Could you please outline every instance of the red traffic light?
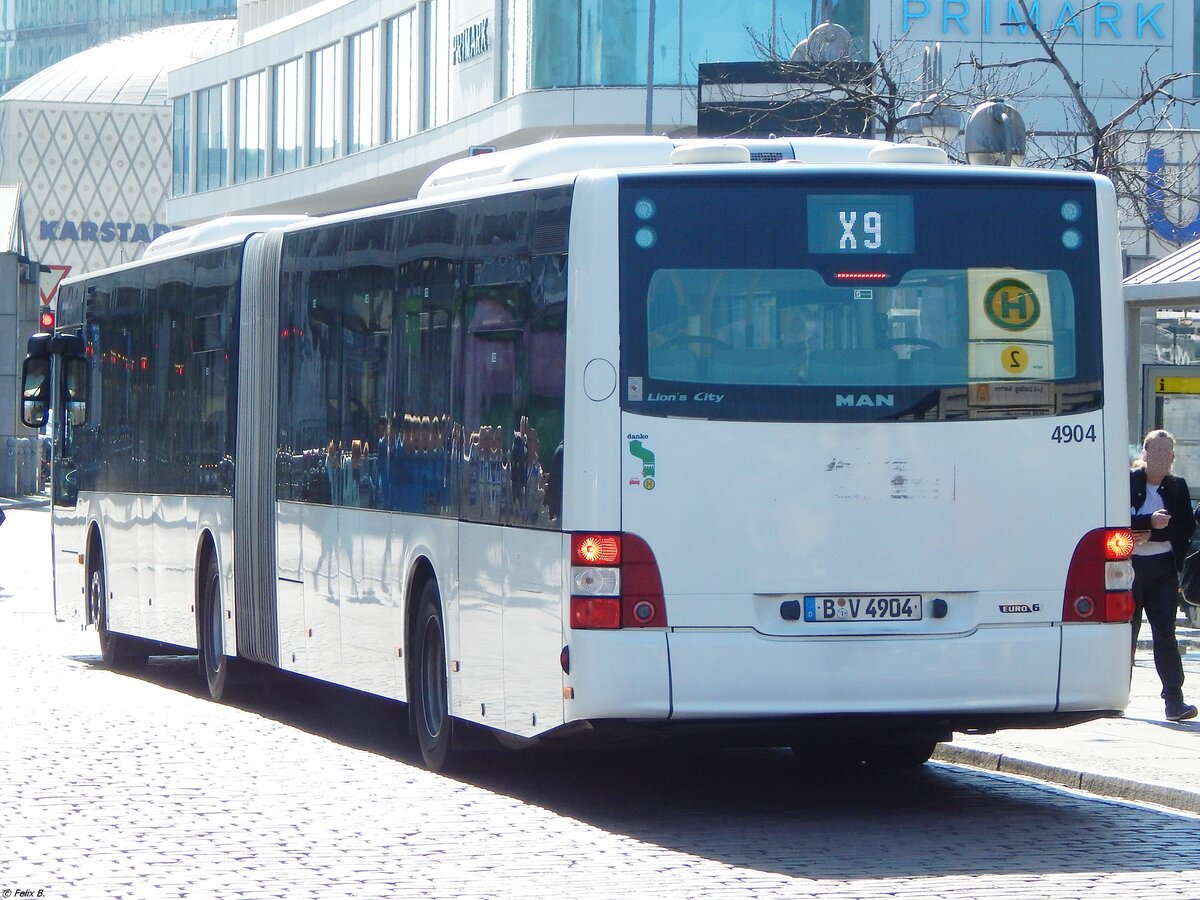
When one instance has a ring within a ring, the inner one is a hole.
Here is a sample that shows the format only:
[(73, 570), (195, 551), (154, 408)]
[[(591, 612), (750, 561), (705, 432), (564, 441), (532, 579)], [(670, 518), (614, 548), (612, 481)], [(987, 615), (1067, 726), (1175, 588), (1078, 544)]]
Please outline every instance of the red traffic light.
[(54, 327), (55, 320), (54, 311), (45, 308), (41, 313), (39, 321), (40, 329), (45, 332), (51, 331)]

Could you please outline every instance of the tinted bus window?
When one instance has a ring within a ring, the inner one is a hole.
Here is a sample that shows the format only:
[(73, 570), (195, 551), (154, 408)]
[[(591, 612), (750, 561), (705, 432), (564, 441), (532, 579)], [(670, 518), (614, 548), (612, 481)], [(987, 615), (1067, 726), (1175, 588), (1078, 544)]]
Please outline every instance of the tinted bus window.
[[(623, 183), (621, 213), (623, 399), (628, 408), (647, 414), (733, 419), (836, 421), (890, 418), (937, 419), (1045, 414), (1096, 408), (1101, 401), (1095, 206), (1089, 183), (1060, 177), (999, 192), (994, 184), (949, 188), (926, 182), (877, 184), (864, 177), (843, 183), (830, 175), (733, 191), (718, 178), (627, 178)], [(993, 221), (1015, 224), (988, 228), (980, 220), (981, 210)], [(722, 209), (720, 228), (711, 227), (713, 209)]]

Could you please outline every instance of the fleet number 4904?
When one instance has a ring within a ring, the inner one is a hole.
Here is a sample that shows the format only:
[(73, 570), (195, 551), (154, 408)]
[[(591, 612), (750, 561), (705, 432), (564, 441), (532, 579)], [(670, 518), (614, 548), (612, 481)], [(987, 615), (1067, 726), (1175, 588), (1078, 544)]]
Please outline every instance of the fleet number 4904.
[(1095, 442), (1097, 438), (1095, 426), (1091, 425), (1086, 427), (1078, 424), (1071, 426), (1060, 425), (1054, 428), (1051, 437), (1052, 441), (1062, 444), (1089, 442)]

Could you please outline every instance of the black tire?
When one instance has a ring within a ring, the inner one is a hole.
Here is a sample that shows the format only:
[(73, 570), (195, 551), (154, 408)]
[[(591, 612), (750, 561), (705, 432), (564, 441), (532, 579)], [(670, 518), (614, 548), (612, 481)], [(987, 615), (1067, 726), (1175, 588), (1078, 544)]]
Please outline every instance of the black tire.
[(218, 702), (223, 696), (229, 676), (230, 660), (224, 653), (224, 614), (219, 570), (214, 555), (210, 553), (206, 559), (198, 587), (197, 610), (197, 659), (199, 671), (206, 684), (210, 697)]
[(96, 628), (102, 659), (105, 665), (111, 669), (132, 669), (142, 667), (147, 663), (148, 655), (136, 639), (112, 632), (108, 629), (107, 606), (107, 590), (102, 550), (96, 544), (89, 550), (87, 572), (87, 595), (88, 615)]
[(409, 657), (414, 660), (411, 683), (411, 698), (414, 722), (424, 763), (432, 771), (444, 770), (452, 752), (454, 740), (454, 723), (449, 713), (447, 675), (445, 630), (439, 590), (435, 581), (431, 578), (422, 586), (417, 615), (412, 634), (413, 653)]

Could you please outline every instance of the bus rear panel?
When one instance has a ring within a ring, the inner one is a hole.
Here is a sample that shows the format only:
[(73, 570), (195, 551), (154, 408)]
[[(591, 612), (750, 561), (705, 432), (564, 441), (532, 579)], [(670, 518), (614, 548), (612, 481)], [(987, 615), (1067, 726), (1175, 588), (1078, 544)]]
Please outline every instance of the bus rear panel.
[[(656, 719), (682, 724), (777, 726), (778, 733), (903, 722), (926, 734), (1068, 723), (1120, 711), (1127, 701), (1130, 648), (1128, 585), (1104, 556), (1109, 529), (1123, 520), (1124, 405), (1103, 391), (1116, 311), (1115, 234), (1110, 227), (1111, 191), (1091, 177), (940, 169), (916, 173), (860, 168), (757, 167), (752, 172), (659, 172), (577, 185), (575, 221), (590, 246), (619, 259), (620, 283), (572, 307), (571, 352), (590, 367), (571, 456), (599, 487), (569, 510), (568, 531), (635, 537), (653, 559), (663, 590), (652, 621), (641, 622), (628, 599), (614, 628), (598, 613), (570, 634), (567, 718), (603, 722)], [(596, 606), (588, 560), (574, 559), (571, 612), (577, 621)], [(607, 398), (595, 390), (596, 359), (614, 360), (615, 390)], [(610, 222), (589, 207), (616, 206)], [(614, 303), (620, 317), (595, 311)]]

